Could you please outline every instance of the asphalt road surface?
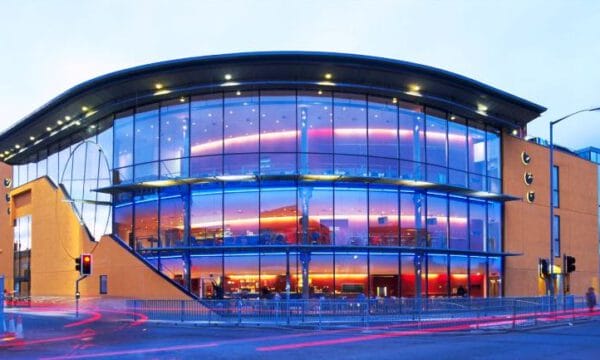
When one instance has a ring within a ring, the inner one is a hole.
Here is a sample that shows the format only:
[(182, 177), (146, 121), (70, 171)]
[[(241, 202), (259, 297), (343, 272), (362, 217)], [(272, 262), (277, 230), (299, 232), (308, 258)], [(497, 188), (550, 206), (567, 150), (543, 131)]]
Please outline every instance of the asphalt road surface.
[(367, 329), (351, 327), (328, 330), (251, 327), (206, 327), (180, 326), (151, 323), (139, 318), (136, 322), (123, 320), (127, 317), (118, 312), (88, 311), (78, 321), (70, 313), (54, 312), (22, 315), (24, 339), (3, 338), (0, 342), (0, 359), (34, 358), (53, 359), (178, 359), (197, 358), (220, 359), (403, 359), (584, 359), (600, 359), (600, 323), (599, 319), (580, 321), (572, 325), (555, 326), (512, 331), (500, 330), (482, 331), (466, 327), (421, 329), (404, 325), (371, 327)]

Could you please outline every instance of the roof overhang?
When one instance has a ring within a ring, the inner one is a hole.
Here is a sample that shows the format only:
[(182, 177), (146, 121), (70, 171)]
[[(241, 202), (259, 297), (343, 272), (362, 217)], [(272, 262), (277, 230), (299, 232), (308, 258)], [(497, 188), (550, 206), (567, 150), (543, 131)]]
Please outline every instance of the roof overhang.
[[(0, 153), (7, 151), (4, 161), (11, 164), (25, 163), (29, 155), (42, 148), (66, 138), (107, 115), (133, 107), (181, 96), (213, 92), (275, 88), (320, 89), (366, 93), (374, 95), (387, 96), (433, 106), (505, 129), (521, 128), (547, 110), (541, 106), (466, 77), (432, 67), (397, 60), (375, 57), (334, 53), (312, 52), (255, 52), (188, 58), (149, 64), (119, 71), (98, 77), (71, 88), (42, 106), (0, 135)], [(163, 86), (159, 91), (154, 86), (159, 83)], [(230, 80), (224, 77), (230, 73)], [(59, 119), (63, 124), (57, 125)]]

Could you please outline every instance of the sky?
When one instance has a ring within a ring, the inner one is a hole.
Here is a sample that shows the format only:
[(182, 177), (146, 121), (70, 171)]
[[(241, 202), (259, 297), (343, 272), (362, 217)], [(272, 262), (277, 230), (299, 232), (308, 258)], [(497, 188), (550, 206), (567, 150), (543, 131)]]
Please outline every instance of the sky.
[[(91, 78), (128, 67), (177, 58), (237, 52), (281, 50), (332, 51), (386, 57), (428, 65), (461, 74), (547, 107), (548, 111), (528, 125), (529, 135), (548, 138), (548, 122), (580, 109), (600, 106), (600, 0), (536, 0), (388, 1), (288, 0), (222, 1), (86, 0), (81, 1), (27, 0), (0, 0), (0, 132), (64, 91)], [(600, 147), (600, 112), (589, 112), (574, 116), (555, 127), (555, 142), (574, 149), (590, 146)]]

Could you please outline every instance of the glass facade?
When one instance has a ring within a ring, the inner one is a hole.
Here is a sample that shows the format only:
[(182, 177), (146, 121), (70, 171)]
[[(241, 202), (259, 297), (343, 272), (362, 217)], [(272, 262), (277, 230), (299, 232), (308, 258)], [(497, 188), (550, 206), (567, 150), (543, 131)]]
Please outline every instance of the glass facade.
[[(45, 175), (63, 184), (72, 199), (86, 200), (75, 206), (94, 237), (111, 232), (173, 281), (201, 298), (249, 296), (269, 298), (288, 289), (296, 296), (354, 297), (360, 294), (377, 297), (414, 296), (419, 287), (423, 296), (496, 296), (501, 295), (503, 203), (476, 196), (476, 192), (501, 193), (500, 133), (497, 129), (438, 109), (388, 98), (353, 93), (284, 89), (224, 92), (173, 99), (115, 114), (72, 137), (39, 152), (28, 164), (16, 166), (15, 186)], [(432, 189), (419, 188), (419, 182), (439, 187)], [(112, 187), (111, 194), (94, 189)]]

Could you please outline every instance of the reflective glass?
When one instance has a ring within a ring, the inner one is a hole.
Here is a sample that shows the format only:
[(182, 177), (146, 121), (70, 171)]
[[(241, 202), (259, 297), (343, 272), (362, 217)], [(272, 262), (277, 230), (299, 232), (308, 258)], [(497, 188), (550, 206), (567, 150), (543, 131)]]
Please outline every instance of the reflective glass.
[(503, 296), (502, 291), (502, 280), (503, 276), (502, 265), (502, 259), (499, 257), (489, 257), (489, 277), (488, 275), (489, 288), (488, 297), (499, 297)]
[(259, 146), (259, 100), (257, 92), (237, 92), (235, 93), (229, 93), (225, 94), (224, 106), (224, 149), (226, 153), (239, 153), (258, 152)]
[(467, 149), (467, 128), (464, 122), (464, 120), (452, 114), (448, 123), (448, 144), (449, 160), (448, 164), (450, 168), (465, 171), (467, 171), (468, 154)]
[(335, 216), (334, 220), (335, 238), (335, 245), (340, 246), (360, 246), (367, 245), (368, 233), (368, 226), (367, 193), (366, 188), (353, 188), (340, 186), (336, 186), (334, 199), (335, 201)]
[[(334, 296), (334, 284), (333, 253), (318, 253), (314, 252), (310, 254), (311, 258), (309, 268), (309, 282), (310, 286), (309, 293), (311, 297), (323, 297), (328, 298)], [(300, 279), (298, 284), (302, 284), (302, 279)]]
[(258, 245), (259, 229), (259, 192), (254, 183), (248, 184), (227, 183), (225, 187), (224, 196), (224, 245)]
[(487, 158), (487, 175), (494, 178), (501, 178), (501, 144), (500, 135), (495, 131), (491, 130), (486, 132), (487, 138), (486, 144)]
[(134, 233), (135, 235), (135, 248), (138, 250), (149, 248), (157, 248), (161, 246), (158, 235), (158, 197), (156, 193), (151, 193), (147, 194), (134, 196), (135, 206)]
[(40, 159), (42, 159), (37, 162), (37, 171), (38, 177), (47, 176), (47, 150), (43, 150), (39, 152), (38, 157)]
[(502, 204), (498, 202), (488, 202), (487, 209), (488, 209), (487, 216), (487, 245), (486, 250), (490, 252), (500, 252), (502, 247)]
[(162, 247), (178, 247), (187, 246), (184, 241), (185, 195), (187, 188), (186, 186), (181, 186), (177, 187), (173, 187), (162, 190), (160, 198), (160, 238)]
[(109, 169), (113, 169), (113, 122), (112, 117), (102, 120), (98, 123), (96, 125), (98, 133), (96, 141), (103, 153), (106, 159), (101, 161), (107, 161)]
[(218, 176), (223, 174), (223, 155), (213, 155), (215, 156), (210, 156), (194, 157), (190, 159), (190, 176), (195, 178)]
[(382, 188), (380, 189), (371, 187), (369, 190), (369, 245), (376, 246), (399, 246), (399, 220), (398, 216), (399, 212), (398, 208), (399, 204), (398, 190), (393, 188)]
[(126, 203), (114, 207), (114, 223), (113, 230), (116, 235), (123, 241), (128, 244), (133, 248), (134, 246), (133, 235), (132, 216), (133, 212), (131, 203)]
[[(280, 253), (261, 253), (260, 258), (260, 298), (273, 299), (277, 293), (281, 299), (285, 299), (286, 290), (287, 272), (287, 256), (285, 252)], [(297, 293), (297, 283), (292, 280), (290, 275), (290, 293)], [(295, 264), (290, 263), (290, 274), (296, 271), (292, 271)]]
[[(298, 151), (301, 152), (324, 153), (329, 154), (333, 153), (333, 114), (332, 93), (324, 91), (316, 91), (304, 92), (300, 91), (298, 95), (297, 107)], [(299, 168), (302, 173), (309, 173), (308, 169), (313, 169), (303, 162), (299, 161)]]
[(263, 182), (260, 194), (260, 244), (269, 245), (274, 245), (295, 244), (296, 240), (297, 230), (296, 226), (297, 222), (297, 217), (296, 190), (293, 183), (288, 185), (279, 183), (270, 184)]
[[(213, 94), (211, 95), (192, 97), (191, 108), (190, 130), (191, 142), (191, 156), (195, 156), (217, 154), (223, 153), (223, 98), (222, 94)], [(194, 169), (194, 164), (192, 162), (192, 174), (200, 169)]]
[(400, 218), (401, 224), (400, 234), (401, 246), (413, 246), (426, 247), (426, 236), (425, 217), (426, 213), (425, 198), (421, 193), (415, 192), (401, 191), (400, 196), (401, 205), (400, 206), (401, 215)]
[(166, 256), (161, 256), (160, 261), (160, 268), (161, 272), (174, 281), (175, 283), (184, 288), (188, 286), (185, 284), (186, 267), (185, 258), (183, 252), (171, 252)]
[(259, 257), (257, 253), (248, 253), (246, 254), (234, 254), (230, 255), (226, 254), (224, 257), (224, 296), (227, 298), (256, 298), (259, 294)]
[(365, 96), (352, 94), (334, 93), (334, 152), (337, 154), (346, 154), (367, 155), (367, 131), (366, 127), (367, 113)]
[(368, 143), (370, 156), (376, 156), (393, 158), (398, 159), (398, 109), (391, 99), (370, 96), (368, 99)]
[(134, 143), (135, 149), (134, 153), (136, 166), (134, 172), (136, 181), (142, 181), (155, 179), (158, 175), (158, 163), (156, 163), (159, 157), (159, 127), (158, 120), (159, 114), (157, 109), (139, 109), (135, 116), (135, 139)]
[(190, 212), (190, 246), (209, 246), (222, 245), (223, 241), (223, 195), (221, 185), (203, 185), (192, 185)]
[(369, 297), (400, 297), (399, 286), (399, 257), (397, 253), (387, 254), (389, 253), (380, 253), (370, 252), (369, 255), (370, 259), (369, 264), (369, 274), (370, 284), (369, 282), (370, 292)]
[(335, 257), (335, 290), (336, 298), (355, 298), (360, 295), (368, 295), (368, 273), (367, 264), (368, 260), (367, 253), (348, 253), (336, 252)]
[(224, 283), (223, 274), (223, 256), (222, 252), (217, 254), (203, 254), (200, 256), (192, 255), (191, 260), (191, 278), (192, 284), (191, 291), (202, 299), (222, 299), (224, 295), (223, 287)]
[(427, 197), (427, 227), (428, 245), (433, 248), (448, 248), (448, 207), (447, 197), (443, 196), (429, 195)]
[(450, 197), (449, 202), (449, 245), (450, 249), (463, 250), (469, 250), (468, 231), (468, 204), (466, 199)]
[(447, 255), (429, 255), (427, 261), (427, 293), (429, 297), (446, 297), (449, 295), (448, 290), (448, 272), (447, 268), (448, 264), (448, 260)]
[(185, 98), (174, 102), (163, 103), (160, 110), (160, 160), (173, 159), (173, 160), (162, 162), (160, 168), (161, 178), (168, 178), (186, 177), (188, 173), (189, 139), (189, 104)]
[(295, 91), (262, 91), (260, 95), (260, 109), (261, 113), (260, 124), (260, 152), (296, 152), (296, 96)]
[(486, 175), (486, 133), (484, 130), (470, 126), (468, 129), (468, 142), (469, 164), (469, 172), (474, 173), (480, 175)]
[(421, 106), (410, 103), (400, 102), (399, 105), (399, 124), (400, 158), (403, 159), (419, 162), (424, 162), (425, 158), (424, 119), (423, 110)]
[(296, 174), (296, 159), (297, 157), (295, 153), (261, 153), (260, 160), (260, 175), (291, 175)]
[(227, 176), (236, 175), (259, 175), (259, 157), (258, 153), (252, 153), (249, 154), (224, 155), (223, 163), (224, 163), (223, 175)]
[(427, 162), (430, 164), (446, 167), (448, 162), (447, 159), (447, 127), (446, 114), (440, 111), (432, 109), (427, 109), (426, 114), (426, 152)]
[[(113, 164), (114, 168), (117, 168), (129, 166), (133, 164), (133, 143), (134, 139), (133, 132), (133, 115), (124, 115), (122, 116), (118, 115), (114, 122), (114, 157)], [(116, 181), (114, 182), (118, 183), (120, 182)]]
[(470, 296), (475, 297), (485, 297), (487, 294), (487, 262), (485, 257), (479, 257), (471, 256), (470, 259), (470, 270), (469, 274), (470, 292)]
[(323, 186), (314, 187), (307, 184), (300, 186), (298, 190), (298, 212), (300, 217), (299, 222), (299, 244), (322, 245), (328, 245), (333, 244), (333, 231), (334, 226), (333, 219), (333, 190), (331, 187)]
[(468, 277), (468, 256), (450, 255), (450, 296), (465, 297), (469, 296)]
[(486, 216), (486, 206), (485, 202), (481, 202), (471, 199), (469, 202), (469, 234), (470, 244), (469, 249), (476, 251), (484, 251), (484, 239), (486, 239), (486, 225), (487, 221)]

